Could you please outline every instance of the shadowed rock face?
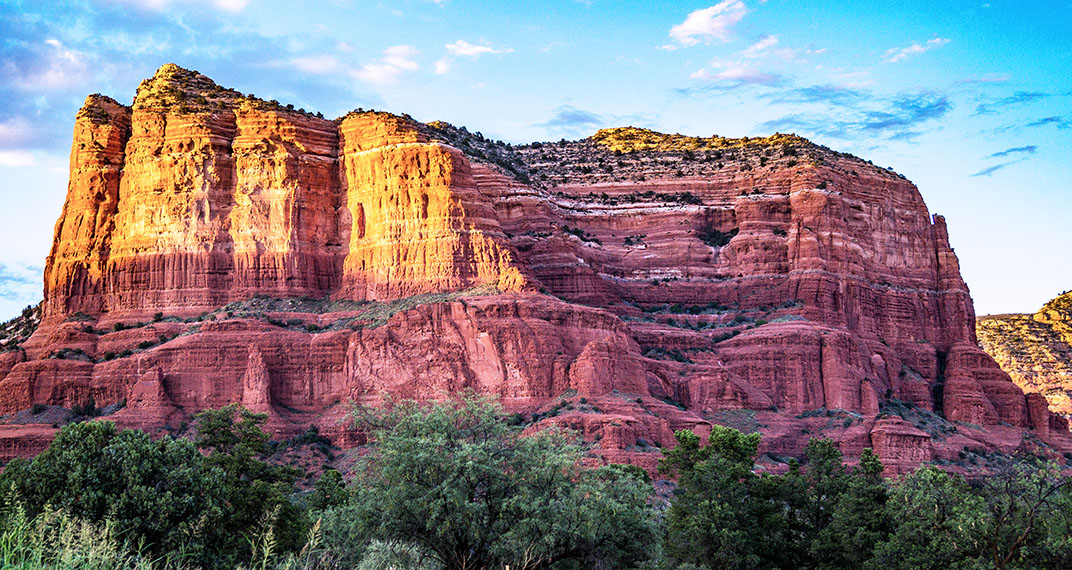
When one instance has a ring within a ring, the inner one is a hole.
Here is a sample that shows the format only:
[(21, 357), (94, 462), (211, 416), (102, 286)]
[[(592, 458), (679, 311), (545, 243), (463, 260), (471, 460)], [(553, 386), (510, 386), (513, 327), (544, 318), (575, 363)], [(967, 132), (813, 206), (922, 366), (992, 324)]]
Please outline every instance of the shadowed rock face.
[[(339, 423), (350, 400), (374, 403), (384, 396), (435, 399), (469, 389), (496, 395), (535, 427), (556, 423), (579, 429), (607, 461), (628, 461), (653, 469), (660, 447), (673, 445), (673, 430), (688, 428), (705, 435), (713, 422), (765, 433), (762, 462), (777, 470), (779, 457), (799, 454), (809, 437), (832, 436), (850, 457), (872, 446), (895, 472), (933, 459), (956, 460), (962, 448), (1071, 450), (1066, 425), (1027, 398), (976, 344), (972, 303), (940, 216), (930, 216), (916, 187), (894, 173), (786, 134), (762, 139), (693, 138), (628, 128), (607, 130), (583, 141), (512, 147), (442, 123), (423, 124), (387, 113), (355, 112), (333, 122), (224, 89), (197, 73), (168, 64), (140, 86), (132, 108), (92, 95), (76, 119), (69, 192), (46, 269), (42, 325), (19, 349), (0, 353), (0, 411), (11, 413), (38, 403), (71, 406), (92, 397), (99, 404), (127, 401), (114, 418), (122, 424), (154, 429), (179, 423), (201, 408), (236, 402), (272, 413), (271, 427), (285, 436), (315, 423), (343, 444), (358, 437)], [(26, 427), (0, 427), (0, 452), (28, 453), (20, 438)]]

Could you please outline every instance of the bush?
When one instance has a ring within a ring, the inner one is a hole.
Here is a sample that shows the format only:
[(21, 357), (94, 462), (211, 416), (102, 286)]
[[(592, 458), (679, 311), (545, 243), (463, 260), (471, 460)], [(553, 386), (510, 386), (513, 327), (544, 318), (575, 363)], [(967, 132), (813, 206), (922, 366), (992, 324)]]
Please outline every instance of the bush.
[(0, 477), (0, 489), (14, 489), (30, 517), (47, 514), (49, 506), (70, 516), (97, 523), (108, 520), (122, 536), (142, 541), (157, 553), (184, 551), (203, 553), (222, 531), (220, 515), (223, 504), (220, 488), (223, 472), (208, 468), (191, 442), (166, 436), (154, 442), (144, 431), (117, 430), (113, 422), (84, 422), (65, 426), (47, 449), (31, 461), (19, 460), (11, 462)]
[(586, 469), (580, 465), (585, 451), (564, 432), (549, 429), (522, 438), (520, 428), (507, 426), (502, 408), (487, 398), (469, 394), (457, 400), (427, 406), (409, 402), (391, 405), (384, 411), (354, 410), (359, 425), (372, 429), (375, 446), (356, 468), (353, 501), (325, 515), (325, 524), (338, 544), (348, 544), (354, 557), (369, 548), (371, 538), (421, 551), (447, 569), (511, 567), (520, 570), (546, 568), (555, 562), (585, 568), (628, 568), (649, 558), (657, 546), (657, 525), (647, 501), (652, 489), (633, 475), (612, 468)]
[(88, 417), (94, 417), (98, 415), (99, 411), (96, 407), (94, 398), (90, 397), (83, 403), (72, 406), (71, 411), (74, 416)]
[(739, 232), (739, 228), (734, 228), (726, 232), (723, 232), (715, 228), (706, 228), (699, 236), (701, 240), (707, 245), (713, 247), (722, 247), (728, 244)]

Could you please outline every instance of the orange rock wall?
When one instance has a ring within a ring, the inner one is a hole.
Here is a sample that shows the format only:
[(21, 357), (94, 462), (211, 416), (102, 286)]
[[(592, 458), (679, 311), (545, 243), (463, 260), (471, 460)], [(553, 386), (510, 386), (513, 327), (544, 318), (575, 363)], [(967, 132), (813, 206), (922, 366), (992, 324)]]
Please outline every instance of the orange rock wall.
[(485, 284), (518, 291), (526, 283), (487, 200), (476, 191), (467, 160), (456, 149), (427, 143), (411, 121), (381, 113), (358, 113), (337, 123), (284, 109), (269, 109), (234, 95), (204, 109), (161, 103), (161, 93), (183, 92), (183, 102), (216, 87), (206, 78), (167, 65), (141, 88), (131, 110), (103, 97), (90, 97), (76, 122), (68, 197), (46, 273), (45, 321), (54, 322), (79, 312), (108, 319), (124, 314), (147, 316), (163, 310), (187, 316), (255, 295), (366, 298), (378, 299)]

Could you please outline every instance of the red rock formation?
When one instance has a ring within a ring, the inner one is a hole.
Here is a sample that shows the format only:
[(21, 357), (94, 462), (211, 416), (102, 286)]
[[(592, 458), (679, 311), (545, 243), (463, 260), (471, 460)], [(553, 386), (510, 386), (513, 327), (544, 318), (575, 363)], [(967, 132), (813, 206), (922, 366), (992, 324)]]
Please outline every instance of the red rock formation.
[[(1028, 400), (975, 344), (973, 308), (940, 216), (930, 216), (916, 187), (893, 173), (790, 136), (746, 140), (677, 138), (629, 129), (602, 132), (582, 142), (512, 148), (440, 123), (425, 125), (385, 113), (359, 112), (331, 122), (222, 89), (203, 76), (169, 65), (141, 85), (132, 109), (92, 96), (76, 121), (70, 190), (47, 266), (43, 325), (19, 350), (0, 356), (0, 413), (40, 404), (127, 403), (114, 417), (122, 424), (150, 428), (179, 423), (198, 410), (235, 402), (272, 415), (270, 426), (282, 436), (303, 431), (311, 422), (339, 442), (361, 441), (342, 424), (348, 400), (374, 404), (386, 394), (404, 398), (440, 398), (468, 389), (496, 395), (525, 421), (570, 426), (596, 442), (604, 459), (654, 467), (660, 446), (672, 445), (677, 428), (708, 434), (713, 422), (764, 432), (765, 463), (799, 453), (809, 437), (832, 436), (850, 456), (873, 446), (895, 472), (932, 459), (951, 460), (966, 446), (994, 447), (1007, 453), (1039, 438), (1050, 452), (1072, 450), (1072, 442), (1035, 400)], [(658, 140), (637, 151), (621, 141)]]

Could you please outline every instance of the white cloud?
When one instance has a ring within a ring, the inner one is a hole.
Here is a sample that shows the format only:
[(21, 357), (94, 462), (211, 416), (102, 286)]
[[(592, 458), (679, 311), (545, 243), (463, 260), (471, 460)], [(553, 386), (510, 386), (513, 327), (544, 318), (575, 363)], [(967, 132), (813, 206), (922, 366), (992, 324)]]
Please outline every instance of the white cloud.
[(451, 67), (451, 59), (447, 56), (445, 56), (436, 61), (434, 69), (435, 73), (440, 75), (448, 73)]
[(856, 89), (873, 85), (874, 81), (871, 77), (871, 72), (866, 70), (859, 71), (834, 73), (833, 78), (839, 80), (838, 85), (843, 88), (852, 89)]
[(295, 58), (290, 60), (290, 64), (295, 68), (305, 73), (314, 74), (326, 74), (335, 72), (339, 66), (338, 60), (333, 56), (324, 54)]
[(435, 63), (435, 73), (441, 75), (449, 72), (453, 63), (453, 56), (476, 59), (486, 54), (502, 54), (511, 53), (515, 50), (511, 48), (496, 49), (485, 43), (479, 44), (472, 44), (464, 40), (459, 40), (453, 43), (444, 45), (448, 52)]
[(241, 12), (248, 5), (250, 0), (118, 0), (119, 2), (132, 5), (136, 8), (157, 11), (162, 11), (169, 8), (174, 5), (181, 4), (199, 5), (208, 4), (219, 10), (235, 13)]
[(767, 35), (759, 41), (742, 51), (740, 55), (747, 57), (754, 57), (759, 55), (778, 44), (779, 41), (776, 35)]
[(940, 47), (950, 42), (948, 38), (934, 38), (922, 44), (916, 43), (904, 48), (892, 48), (886, 51), (884, 55), (886, 61), (891, 63), (900, 61), (910, 56), (920, 54), (935, 48)]
[(385, 64), (396, 67), (405, 71), (414, 71), (418, 69), (419, 65), (414, 59), (419, 52), (416, 48), (408, 45), (399, 45), (386, 48), (383, 53), (383, 60)]
[(34, 133), (32, 128), (27, 120), (21, 117), (15, 117), (0, 123), (0, 148), (7, 149), (15, 148), (21, 146), (31, 139)]
[(215, 0), (214, 3), (216, 7), (222, 10), (234, 13), (242, 11), (248, 4), (250, 0)]
[[(731, 28), (739, 22), (747, 12), (745, 4), (739, 0), (725, 0), (713, 6), (695, 11), (687, 16), (684, 22), (671, 28), (669, 36), (681, 46), (691, 46), (702, 42), (709, 43), (713, 38), (725, 43), (730, 41)], [(668, 49), (676, 49), (673, 45), (663, 46)]]
[(83, 52), (65, 47), (58, 39), (49, 39), (44, 42), (48, 47), (42, 54), (43, 58), (43, 64), (32, 69), (24, 69), (14, 82), (18, 88), (28, 91), (46, 91), (61, 90), (80, 85), (88, 72), (87, 58)]
[(463, 40), (459, 40), (453, 43), (445, 45), (448, 52), (453, 55), (476, 58), (484, 54), (497, 54), (510, 53), (515, 50), (508, 48), (497, 50), (486, 44), (475, 45)]
[(417, 71), (419, 65), (414, 59), (419, 52), (416, 48), (406, 45), (399, 45), (386, 48), (380, 61), (369, 63), (352, 72), (353, 75), (367, 82), (379, 84), (389, 84), (397, 82), (399, 78), (407, 72)]
[(27, 151), (16, 150), (12, 151), (0, 151), (0, 166), (17, 167), (33, 166), (35, 163), (34, 155)]
[(779, 77), (774, 74), (762, 71), (751, 65), (740, 62), (732, 62), (732, 63), (716, 65), (722, 69), (715, 71), (710, 71), (706, 69), (700, 69), (689, 76), (695, 79), (708, 82), (727, 82), (739, 84), (750, 84), (769, 85), (779, 82)]

